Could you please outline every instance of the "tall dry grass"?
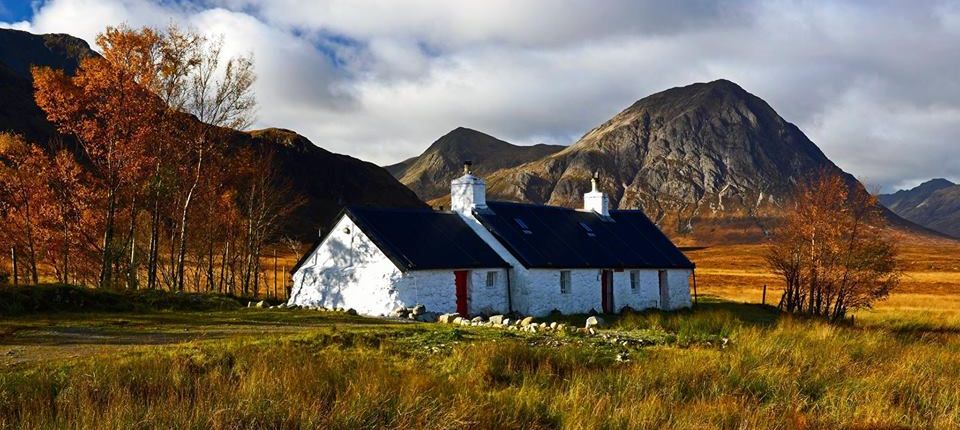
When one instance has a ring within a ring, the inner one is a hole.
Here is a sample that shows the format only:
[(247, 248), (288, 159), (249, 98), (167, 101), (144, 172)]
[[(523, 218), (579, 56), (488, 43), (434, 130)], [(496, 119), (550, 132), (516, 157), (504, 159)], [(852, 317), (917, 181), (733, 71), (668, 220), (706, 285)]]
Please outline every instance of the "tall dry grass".
[[(629, 361), (617, 362), (615, 352), (575, 338), (554, 346), (530, 346), (541, 338), (432, 326), (412, 331), (338, 330), (292, 338), (251, 342), (229, 341), (150, 349), (108, 360), (87, 360), (0, 373), (0, 426), (7, 428), (525, 428), (960, 428), (960, 338), (955, 333), (926, 331), (926, 326), (833, 326), (814, 321), (778, 317), (764, 309), (717, 308), (686, 313), (650, 313), (630, 315), (615, 322), (614, 330), (625, 332), (651, 330), (669, 333), (676, 341), (630, 350)], [(418, 346), (434, 341), (453, 346), (434, 354)], [(714, 341), (720, 336), (730, 339), (725, 346)]]

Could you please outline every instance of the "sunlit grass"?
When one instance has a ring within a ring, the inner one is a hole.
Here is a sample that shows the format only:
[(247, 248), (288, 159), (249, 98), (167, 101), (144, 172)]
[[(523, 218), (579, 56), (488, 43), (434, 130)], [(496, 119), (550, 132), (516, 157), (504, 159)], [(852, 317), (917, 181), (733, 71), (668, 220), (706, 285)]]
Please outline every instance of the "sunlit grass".
[[(598, 338), (533, 335), (490, 329), (421, 324), (353, 324), (317, 320), (302, 332), (268, 337), (241, 337), (135, 349), (115, 357), (94, 356), (6, 369), (0, 373), (0, 426), (15, 428), (660, 428), (762, 428), (915, 427), (946, 428), (960, 426), (960, 337), (930, 330), (928, 326), (887, 325), (839, 326), (778, 315), (769, 308), (713, 301), (694, 311), (675, 313), (650, 312), (615, 318), (609, 333), (663, 332), (664, 342), (640, 347), (618, 347)], [(616, 360), (625, 351), (628, 361)]]

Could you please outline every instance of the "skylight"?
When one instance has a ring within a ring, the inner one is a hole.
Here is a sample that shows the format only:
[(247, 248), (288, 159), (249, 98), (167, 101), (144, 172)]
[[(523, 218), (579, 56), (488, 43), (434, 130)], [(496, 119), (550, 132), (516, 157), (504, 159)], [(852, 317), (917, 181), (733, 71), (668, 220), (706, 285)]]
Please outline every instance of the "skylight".
[(513, 218), (516, 223), (521, 229), (525, 234), (532, 234), (532, 232), (528, 226), (522, 219), (518, 218)]
[(590, 237), (594, 237), (596, 236), (591, 227), (590, 227), (585, 223), (583, 222), (579, 222), (579, 225), (585, 230), (586, 234)]

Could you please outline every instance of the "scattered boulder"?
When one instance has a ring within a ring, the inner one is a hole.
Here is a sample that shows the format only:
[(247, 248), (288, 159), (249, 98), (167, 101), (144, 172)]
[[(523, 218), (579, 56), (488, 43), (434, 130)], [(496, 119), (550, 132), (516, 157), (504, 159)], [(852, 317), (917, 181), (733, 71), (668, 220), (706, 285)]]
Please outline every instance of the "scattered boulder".
[(551, 330), (555, 330), (558, 328), (559, 324), (556, 322), (551, 322), (549, 326), (549, 327)]
[(591, 316), (586, 319), (585, 328), (601, 328), (606, 326), (606, 322), (598, 316)]
[(480, 316), (479, 316), (472, 318), (471, 322), (475, 324), (484, 322), (484, 318)]
[(358, 315), (357, 311), (355, 309), (351, 308), (350, 308), (345, 311), (347, 315)]
[(531, 316), (527, 316), (520, 321), (520, 326), (525, 327), (529, 326), (529, 325), (533, 324), (534, 318)]
[(461, 316), (457, 316), (452, 320), (453, 324), (461, 324), (462, 326), (462, 322), (465, 321), (464, 318), (460, 317)]
[(447, 324), (452, 323), (454, 323), (456, 318), (458, 318), (458, 315), (454, 313), (449, 313), (445, 314), (439, 315), (438, 322)]
[(409, 313), (416, 317), (421, 315), (425, 313), (426, 309), (425, 305), (421, 304), (418, 304), (411, 308)]
[(494, 315), (489, 318), (489, 322), (496, 325), (500, 325), (504, 324), (505, 319), (504, 315)]
[(424, 322), (434, 322), (438, 321), (439, 315), (434, 312), (425, 312), (415, 317), (417, 321)]
[(501, 325), (504, 326), (511, 326), (511, 324), (515, 321), (508, 318), (503, 318), (502, 322), (501, 320)]
[(264, 301), (259, 301), (253, 306), (256, 308), (261, 309), (267, 306), (266, 302)]

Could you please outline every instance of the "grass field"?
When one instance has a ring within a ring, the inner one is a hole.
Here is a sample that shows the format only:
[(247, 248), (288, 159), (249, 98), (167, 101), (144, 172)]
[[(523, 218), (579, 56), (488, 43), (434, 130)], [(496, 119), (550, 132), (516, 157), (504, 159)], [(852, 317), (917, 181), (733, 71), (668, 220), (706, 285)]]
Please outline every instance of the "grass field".
[(0, 428), (374, 428), (960, 428), (960, 304), (953, 289), (960, 285), (960, 247), (939, 243), (937, 248), (903, 247), (911, 259), (903, 289), (872, 310), (857, 312), (854, 325), (838, 326), (780, 315), (771, 307), (758, 304), (763, 283), (768, 285), (768, 302), (777, 300), (776, 279), (765, 275), (761, 247), (727, 246), (689, 250), (696, 263), (701, 304), (693, 310), (674, 313), (649, 312), (618, 317), (596, 337), (522, 333), (497, 329), (384, 321), (336, 313), (252, 309), (147, 313), (29, 314), (0, 319)]

